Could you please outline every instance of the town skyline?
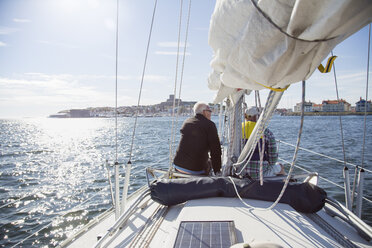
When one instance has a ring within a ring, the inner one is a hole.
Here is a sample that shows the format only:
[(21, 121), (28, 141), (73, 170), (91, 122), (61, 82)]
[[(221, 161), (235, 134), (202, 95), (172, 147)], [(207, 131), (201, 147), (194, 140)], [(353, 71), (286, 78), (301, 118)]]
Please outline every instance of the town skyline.
[[(175, 100), (175, 109), (180, 108), (179, 114), (192, 114), (193, 107), (196, 101), (183, 101), (182, 99), (174, 98), (174, 94), (170, 94), (169, 97), (166, 101), (156, 104), (146, 105), (138, 105), (138, 112), (140, 116), (170, 116), (172, 113), (173, 107), (173, 103)], [(344, 99), (336, 100), (324, 100), (319, 104), (311, 102), (311, 100), (304, 102), (304, 112), (363, 112), (364, 108), (365, 100), (361, 98), (359, 100), (354, 107)], [(115, 117), (115, 107), (105, 106), (100, 107), (88, 107), (84, 109), (70, 109), (62, 110), (57, 113), (49, 115), (49, 117), (59, 118), (80, 117)], [(137, 110), (136, 104), (131, 106), (118, 106), (116, 109), (118, 115), (123, 116), (130, 117), (136, 114)], [(282, 114), (287, 114), (293, 112), (301, 112), (301, 103), (297, 103), (293, 108), (277, 108), (275, 112)], [(208, 103), (212, 108), (214, 115), (219, 112), (219, 104)], [(367, 112), (372, 112), (372, 105), (371, 100), (367, 100)], [(179, 106), (177, 105), (179, 100)]]

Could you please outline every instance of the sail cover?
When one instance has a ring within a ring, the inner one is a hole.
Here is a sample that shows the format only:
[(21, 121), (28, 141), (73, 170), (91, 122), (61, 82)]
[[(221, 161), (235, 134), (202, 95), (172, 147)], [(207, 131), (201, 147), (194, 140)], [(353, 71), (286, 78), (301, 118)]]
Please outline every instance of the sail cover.
[(368, 0), (263, 0), (217, 0), (210, 24), (209, 43), (215, 53), (210, 64), (213, 70), (209, 77), (209, 89), (218, 90), (215, 102), (218, 102), (238, 89), (260, 90), (266, 87), (283, 88), (288, 85), (309, 78), (314, 71), (336, 45), (372, 21), (372, 1)]

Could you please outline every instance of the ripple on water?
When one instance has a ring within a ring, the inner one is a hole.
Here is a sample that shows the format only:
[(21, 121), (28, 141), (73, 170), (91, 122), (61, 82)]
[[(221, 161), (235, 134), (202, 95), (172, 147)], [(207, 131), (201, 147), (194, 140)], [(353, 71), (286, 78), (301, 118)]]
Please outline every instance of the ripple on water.
[[(47, 227), (24, 243), (25, 247), (55, 246), (82, 226), (112, 206), (110, 190), (108, 188), (106, 158), (110, 166), (111, 176), (113, 180), (113, 164), (116, 158), (115, 141), (115, 121), (111, 119), (48, 119), (0, 120), (0, 138), (1, 142), (0, 165), (0, 203), (5, 204), (23, 197), (23, 200), (0, 209), (0, 246), (11, 246), (43, 227)], [(132, 154), (130, 154), (134, 118), (123, 118), (118, 124), (118, 159), (122, 181), (125, 174), (125, 165), (131, 157), (132, 173), (129, 192), (133, 192), (147, 182), (143, 171), (147, 166), (168, 168), (169, 160), (169, 145), (171, 130), (171, 118), (139, 118)], [(338, 118), (328, 117), (306, 118), (301, 146), (343, 160), (343, 154), (339, 135)], [(317, 171), (326, 179), (343, 184), (342, 173), (343, 164), (300, 151), (297, 163), (310, 171)], [(347, 160), (360, 165), (362, 127), (359, 123), (362, 117), (352, 117), (347, 119), (344, 125)], [(274, 116), (269, 126), (275, 137), (291, 144), (296, 144), (299, 125), (299, 118)], [(337, 187), (321, 179), (320, 184), (329, 195), (343, 202), (344, 198), (343, 192)], [(289, 161), (292, 160), (294, 148), (280, 143), (280, 156)], [(364, 204), (365, 210), (362, 215), (372, 225), (372, 204)], [(179, 120), (175, 134), (174, 151), (177, 147), (183, 118)], [(366, 140), (366, 151), (372, 150), (372, 134), (368, 132)], [(365, 164), (372, 165), (372, 155), (366, 153)], [(370, 174), (366, 179), (366, 189), (371, 188), (372, 179)], [(371, 118), (367, 118), (368, 131), (372, 124)], [(371, 192), (367, 192), (366, 197), (372, 198)]]

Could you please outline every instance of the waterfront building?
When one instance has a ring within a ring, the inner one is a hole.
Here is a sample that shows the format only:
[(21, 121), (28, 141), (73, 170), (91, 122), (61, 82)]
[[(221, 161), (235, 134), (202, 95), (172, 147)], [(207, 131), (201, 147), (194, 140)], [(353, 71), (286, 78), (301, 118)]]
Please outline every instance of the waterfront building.
[[(313, 112), (313, 103), (311, 101), (307, 102), (305, 100), (304, 107), (304, 112)], [(297, 103), (294, 108), (294, 112), (301, 112), (301, 109), (302, 103)]]
[(351, 110), (351, 104), (350, 104), (343, 99), (339, 100), (325, 100), (322, 102), (323, 108), (323, 112), (347, 112)]
[(361, 98), (360, 99), (357, 103), (356, 101), (356, 112), (364, 112), (366, 111), (365, 108), (367, 108), (367, 113), (368, 112), (372, 112), (372, 105), (371, 100), (367, 101)]
[(322, 112), (323, 110), (323, 105), (321, 104), (316, 104), (314, 102), (312, 108), (313, 112)]

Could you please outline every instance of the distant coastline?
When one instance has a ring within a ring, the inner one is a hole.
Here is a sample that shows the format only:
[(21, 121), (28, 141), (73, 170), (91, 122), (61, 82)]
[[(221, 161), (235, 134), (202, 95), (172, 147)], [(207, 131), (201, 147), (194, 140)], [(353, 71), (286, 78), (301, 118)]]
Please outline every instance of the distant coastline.
[[(363, 115), (366, 113), (362, 112), (352, 112), (348, 111), (350, 112), (304, 112), (304, 115), (307, 116), (336, 116), (343, 115), (341, 116), (350, 115)], [(290, 113), (282, 114), (284, 116), (300, 116), (301, 114), (301, 112), (288, 112)], [(372, 112), (367, 112), (367, 115), (372, 115)]]
[[(55, 114), (49, 115), (50, 118), (96, 118), (127, 117), (137, 116), (142, 117), (155, 117), (172, 116), (174, 111), (183, 116), (188, 116), (193, 114), (193, 107), (196, 102), (194, 101), (184, 101), (176, 98), (171, 94), (167, 100), (158, 104), (152, 105), (130, 106), (122, 106), (117, 108), (111, 107), (91, 107), (84, 109), (70, 109), (61, 111)], [(350, 115), (364, 115), (364, 109), (371, 110), (372, 106), (371, 101), (366, 101), (360, 98), (360, 101), (356, 103), (356, 107), (353, 107), (343, 99), (339, 100), (331, 100), (323, 101), (322, 104), (315, 104), (311, 102), (304, 102), (305, 116), (327, 116)], [(301, 115), (302, 102), (295, 105), (294, 110), (285, 108), (277, 109), (276, 108), (275, 113), (285, 116), (297, 116)], [(209, 104), (213, 115), (219, 115), (220, 104)], [(177, 107), (173, 107), (175, 102), (177, 103)], [(370, 110), (367, 115), (372, 115)]]

